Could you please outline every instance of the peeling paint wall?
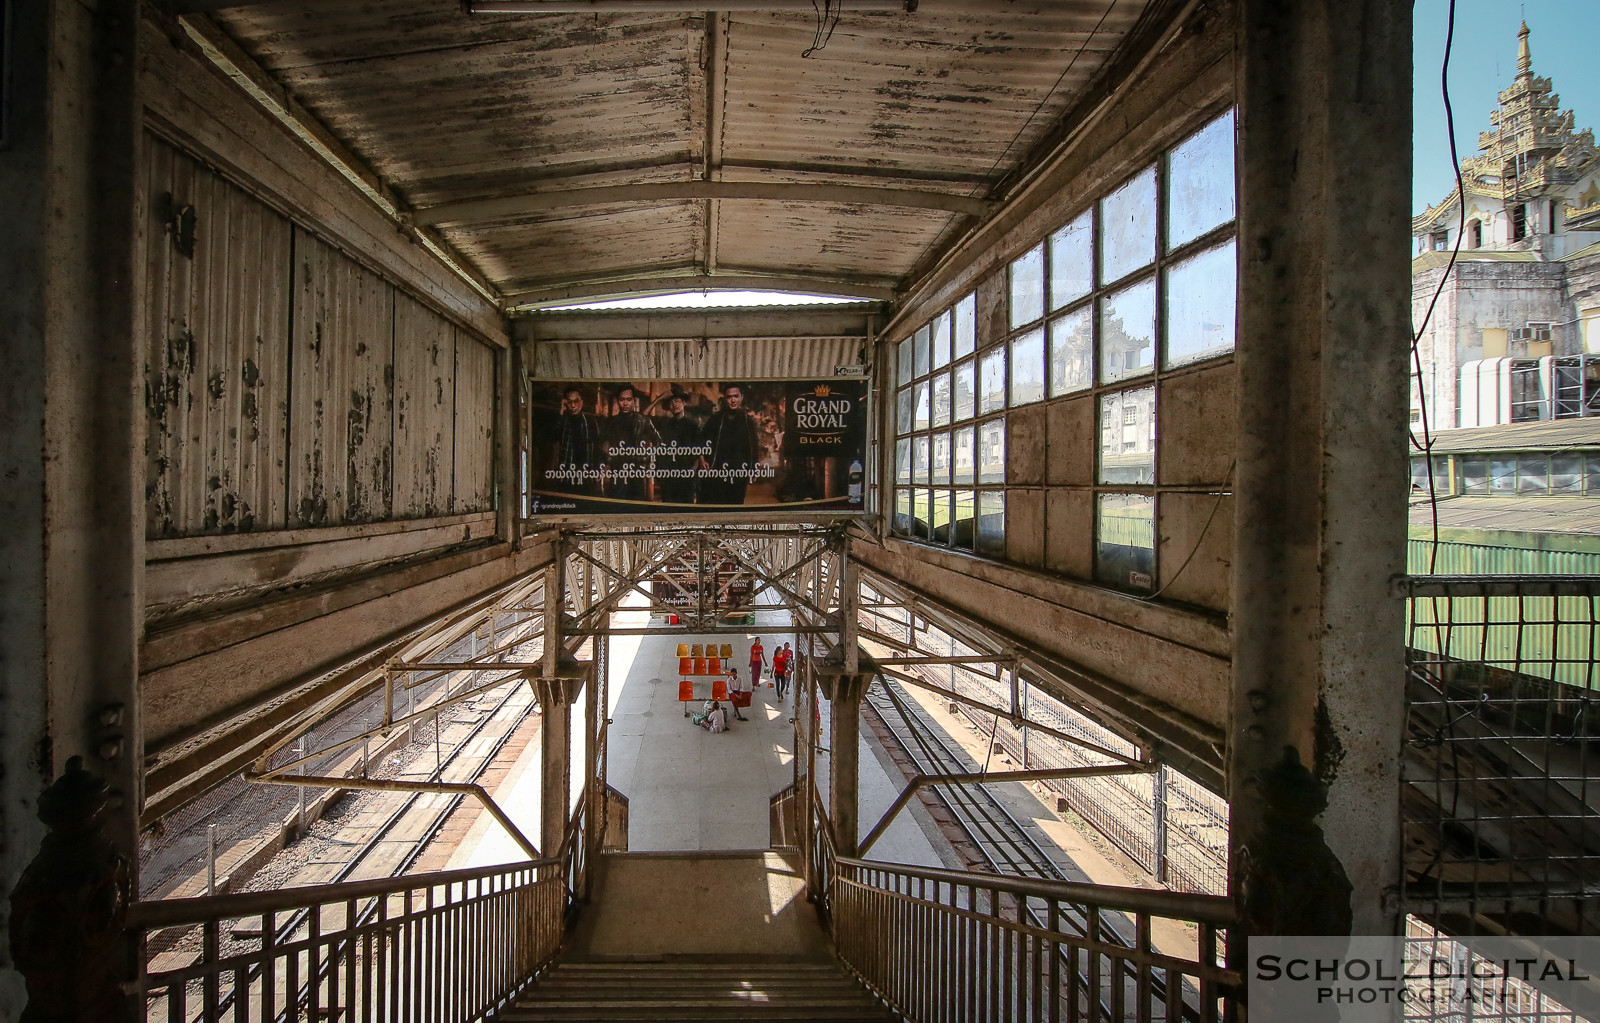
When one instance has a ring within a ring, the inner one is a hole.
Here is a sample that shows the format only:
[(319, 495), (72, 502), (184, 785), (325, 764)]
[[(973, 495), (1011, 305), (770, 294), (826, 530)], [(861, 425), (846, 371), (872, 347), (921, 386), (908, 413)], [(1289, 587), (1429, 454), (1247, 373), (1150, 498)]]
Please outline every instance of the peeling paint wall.
[(491, 508), (494, 362), (492, 349), (392, 283), (175, 147), (152, 136), (146, 148), (148, 342), (145, 369), (148, 428), (146, 471), (147, 539), (161, 539), (425, 518)]

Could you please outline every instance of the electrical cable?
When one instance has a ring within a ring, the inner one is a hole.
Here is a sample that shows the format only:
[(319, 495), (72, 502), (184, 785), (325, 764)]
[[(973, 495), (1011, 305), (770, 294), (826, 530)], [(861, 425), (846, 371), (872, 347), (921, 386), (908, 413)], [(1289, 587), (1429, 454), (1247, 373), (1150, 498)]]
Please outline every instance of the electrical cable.
[(1420, 352), (1420, 343), (1444, 288), (1456, 264), (1465, 236), (1466, 217), (1464, 184), (1454, 130), (1453, 108), (1451, 103), (1448, 76), (1455, 24), (1456, 0), (1449, 0), (1447, 16), (1447, 31), (1440, 77), (1443, 103), (1452, 165), (1455, 173), (1459, 214), (1457, 238), (1449, 259), (1411, 344), (1411, 355), (1416, 374), (1422, 441), (1418, 443), (1414, 431), (1411, 436), (1411, 444), (1423, 453), (1427, 474), (1431, 524), (1428, 574), (1433, 574), (1436, 568), (1439, 542), (1438, 495), (1431, 451), (1433, 440), (1431, 434)]

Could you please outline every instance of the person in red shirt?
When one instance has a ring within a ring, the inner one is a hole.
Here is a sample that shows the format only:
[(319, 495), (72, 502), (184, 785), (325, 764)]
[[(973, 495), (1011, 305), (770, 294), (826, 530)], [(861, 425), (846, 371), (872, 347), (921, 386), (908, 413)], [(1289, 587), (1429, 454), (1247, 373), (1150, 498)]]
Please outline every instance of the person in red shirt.
[(780, 648), (773, 653), (772, 666), (777, 696), (781, 702), (788, 682), (790, 654), (786, 648)]
[(755, 637), (749, 653), (750, 680), (752, 688), (759, 684), (763, 668), (766, 664), (764, 648), (761, 643), (760, 637)]

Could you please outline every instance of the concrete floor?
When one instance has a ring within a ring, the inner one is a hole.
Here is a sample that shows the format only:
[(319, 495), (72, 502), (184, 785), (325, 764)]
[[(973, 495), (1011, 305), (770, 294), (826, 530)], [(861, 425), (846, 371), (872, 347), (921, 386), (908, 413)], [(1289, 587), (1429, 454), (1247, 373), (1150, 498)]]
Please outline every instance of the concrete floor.
[(801, 895), (803, 884), (793, 857), (774, 852), (733, 852), (681, 854), (633, 852), (603, 856), (597, 864), (594, 899), (582, 915), (569, 947), (573, 957), (745, 956), (767, 955), (825, 960), (828, 956), (827, 944), (813, 907)]

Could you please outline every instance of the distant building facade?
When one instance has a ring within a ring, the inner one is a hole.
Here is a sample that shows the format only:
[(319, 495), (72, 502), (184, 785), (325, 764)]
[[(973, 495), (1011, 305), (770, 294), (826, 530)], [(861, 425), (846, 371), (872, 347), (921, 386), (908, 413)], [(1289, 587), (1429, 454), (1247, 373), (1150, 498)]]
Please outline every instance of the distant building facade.
[(1491, 114), (1491, 129), (1480, 134), (1478, 154), (1461, 162), (1463, 186), (1413, 220), (1413, 328), (1420, 328), (1458, 242), (1461, 250), (1418, 343), (1420, 374), (1413, 368), (1412, 421), (1440, 429), (1600, 415), (1600, 159), (1592, 129), (1576, 130), (1573, 111), (1561, 111), (1551, 79), (1534, 76), (1527, 24), (1520, 31), (1516, 78)]

